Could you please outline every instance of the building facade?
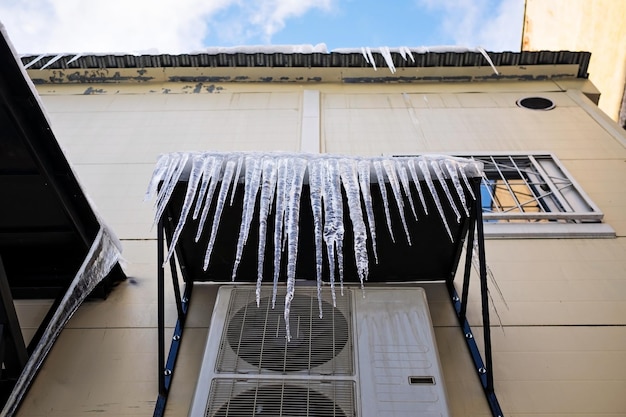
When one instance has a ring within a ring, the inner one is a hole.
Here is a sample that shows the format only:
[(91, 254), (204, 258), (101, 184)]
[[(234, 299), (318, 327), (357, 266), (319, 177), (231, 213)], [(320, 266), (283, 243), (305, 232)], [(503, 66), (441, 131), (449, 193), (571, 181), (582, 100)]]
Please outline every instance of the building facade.
[[(153, 203), (142, 201), (158, 155), (178, 151), (280, 151), (372, 156), (439, 154), (483, 158), (487, 174), (484, 196), (487, 263), (494, 279), (490, 282), (494, 387), (504, 415), (583, 416), (620, 415), (626, 412), (626, 218), (626, 138), (620, 128), (596, 107), (597, 91), (586, 78), (588, 55), (556, 52), (489, 54), (493, 67), (480, 52), (413, 52), (414, 61), (399, 52), (392, 52), (393, 66), (376, 50), (372, 56), (376, 69), (362, 53), (289, 53), (267, 51), (169, 56), (66, 56), (22, 59), (48, 113), (53, 131), (98, 211), (123, 242), (127, 278), (104, 299), (84, 303), (61, 334), (19, 410), (21, 417), (105, 415), (152, 416), (157, 396), (157, 255)], [(491, 415), (444, 286), (424, 283), (451, 413), (458, 417)], [(196, 286), (164, 416), (186, 416), (193, 398), (218, 286), (209, 284)], [(18, 314), (25, 335), (34, 332), (49, 302), (33, 300), (18, 301)], [(477, 334), (482, 333), (477, 283), (471, 284), (468, 317)], [(166, 289), (166, 325), (173, 332), (177, 312), (170, 287)]]
[(536, 0), (527, 0), (525, 9), (522, 50), (529, 51), (552, 50), (583, 50), (592, 52), (592, 58), (589, 65), (590, 79), (601, 92), (602, 98), (598, 105), (610, 117), (624, 127), (626, 122), (626, 107), (624, 103), (626, 80), (626, 30), (622, 23), (626, 17), (626, 6), (623, 2), (606, 0), (580, 1), (564, 1), (560, 0), (547, 2)]

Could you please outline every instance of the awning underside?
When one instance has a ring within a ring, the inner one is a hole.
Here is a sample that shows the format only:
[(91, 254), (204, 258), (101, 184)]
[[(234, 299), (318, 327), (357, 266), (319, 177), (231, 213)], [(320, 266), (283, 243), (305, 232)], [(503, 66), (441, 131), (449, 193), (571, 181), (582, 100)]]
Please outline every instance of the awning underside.
[[(185, 279), (195, 281), (241, 282), (270, 281), (311, 280), (340, 281), (342, 275), (345, 283), (358, 283), (363, 278), (370, 282), (398, 282), (451, 279), (456, 269), (474, 200), (472, 188), (480, 178), (482, 166), (473, 161), (437, 156), (406, 158), (359, 158), (274, 154), (206, 154), (173, 154), (163, 156), (155, 170), (153, 185), (161, 184), (157, 202), (157, 218), (162, 218), (169, 241), (175, 243), (178, 260), (185, 265)], [(272, 176), (286, 176), (286, 184)], [(205, 223), (201, 221), (203, 210), (207, 210)], [(262, 201), (272, 199), (270, 208)]]

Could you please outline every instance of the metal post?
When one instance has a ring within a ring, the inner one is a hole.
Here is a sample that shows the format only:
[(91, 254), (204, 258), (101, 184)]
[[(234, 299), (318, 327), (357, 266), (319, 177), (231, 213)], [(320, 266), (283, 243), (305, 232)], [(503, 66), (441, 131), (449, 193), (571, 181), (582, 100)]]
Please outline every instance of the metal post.
[(157, 266), (158, 270), (157, 274), (158, 278), (157, 291), (157, 296), (158, 342), (158, 388), (160, 396), (166, 396), (167, 394), (165, 386), (165, 378), (164, 357), (165, 359), (164, 332), (165, 321), (164, 314), (164, 269), (163, 265), (164, 259), (164, 237), (163, 224), (162, 220), (159, 220), (157, 234)]
[(486, 377), (486, 391), (490, 392), (494, 392), (493, 383), (492, 357), (490, 328), (489, 307), (486, 262), (484, 242), (484, 228), (482, 216), (482, 210), (480, 198), (476, 199), (476, 222), (479, 263), (479, 270), (483, 324)]
[(466, 256), (464, 268), (464, 275), (462, 287), (460, 315), (461, 320), (465, 320), (466, 316), (469, 288), (474, 246), (474, 235), (476, 224), (475, 217), (470, 217), (469, 222), (466, 250)]

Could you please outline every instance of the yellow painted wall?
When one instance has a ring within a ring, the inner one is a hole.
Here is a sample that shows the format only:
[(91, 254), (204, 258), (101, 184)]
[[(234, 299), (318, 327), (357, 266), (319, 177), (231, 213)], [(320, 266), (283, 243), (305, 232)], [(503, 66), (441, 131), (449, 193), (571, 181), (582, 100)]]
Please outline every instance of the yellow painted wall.
[(618, 0), (526, 0), (526, 6), (522, 50), (526, 51), (553, 50), (588, 51), (592, 53), (589, 69), (590, 78), (601, 92), (599, 107), (614, 120), (618, 119), (623, 96), (626, 77), (626, 1)]
[[(299, 150), (304, 89), (320, 90), (320, 140), (324, 151), (364, 155), (395, 153), (502, 151), (553, 151), (598, 206), (618, 235), (613, 239), (527, 239), (487, 241), (487, 260), (503, 296), (491, 281), (495, 389), (506, 416), (614, 416), (626, 414), (626, 157), (625, 136), (616, 137), (594, 116), (595, 106), (581, 104), (581, 95), (548, 81), (473, 84), (373, 85), (318, 84), (314, 85), (220, 84), (212, 92), (161, 94), (166, 85), (119, 85), (109, 94), (84, 95), (73, 85), (39, 86), (57, 138), (103, 218), (121, 238), (130, 279), (120, 284), (106, 300), (87, 301), (73, 317), (50, 354), (18, 415), (22, 417), (54, 416), (77, 417), (98, 410), (98, 415), (151, 416), (156, 398), (156, 248), (152, 204), (141, 201), (158, 154), (178, 150)], [(452, 413), (454, 417), (489, 416), (489, 411), (444, 286), (430, 285), (427, 293)], [(195, 288), (165, 417), (186, 416), (197, 377), (215, 295), (214, 287), (199, 285)], [(516, 107), (515, 100), (529, 95), (543, 95), (556, 101), (555, 110), (534, 111)], [(37, 327), (34, 318), (43, 309), (37, 302), (23, 302), (17, 307), (23, 327), (32, 332)], [(468, 313), (478, 339), (481, 333), (477, 279), (473, 279)], [(174, 326), (175, 308), (172, 289), (167, 285), (166, 325)]]

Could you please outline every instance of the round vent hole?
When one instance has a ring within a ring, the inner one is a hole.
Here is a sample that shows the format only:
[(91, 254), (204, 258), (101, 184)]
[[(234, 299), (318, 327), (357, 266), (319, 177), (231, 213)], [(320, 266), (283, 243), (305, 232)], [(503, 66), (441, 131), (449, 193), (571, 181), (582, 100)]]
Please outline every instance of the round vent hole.
[(521, 99), (517, 101), (517, 105), (520, 107), (533, 110), (550, 110), (555, 107), (555, 103), (551, 100), (547, 98), (543, 97), (527, 97)]

